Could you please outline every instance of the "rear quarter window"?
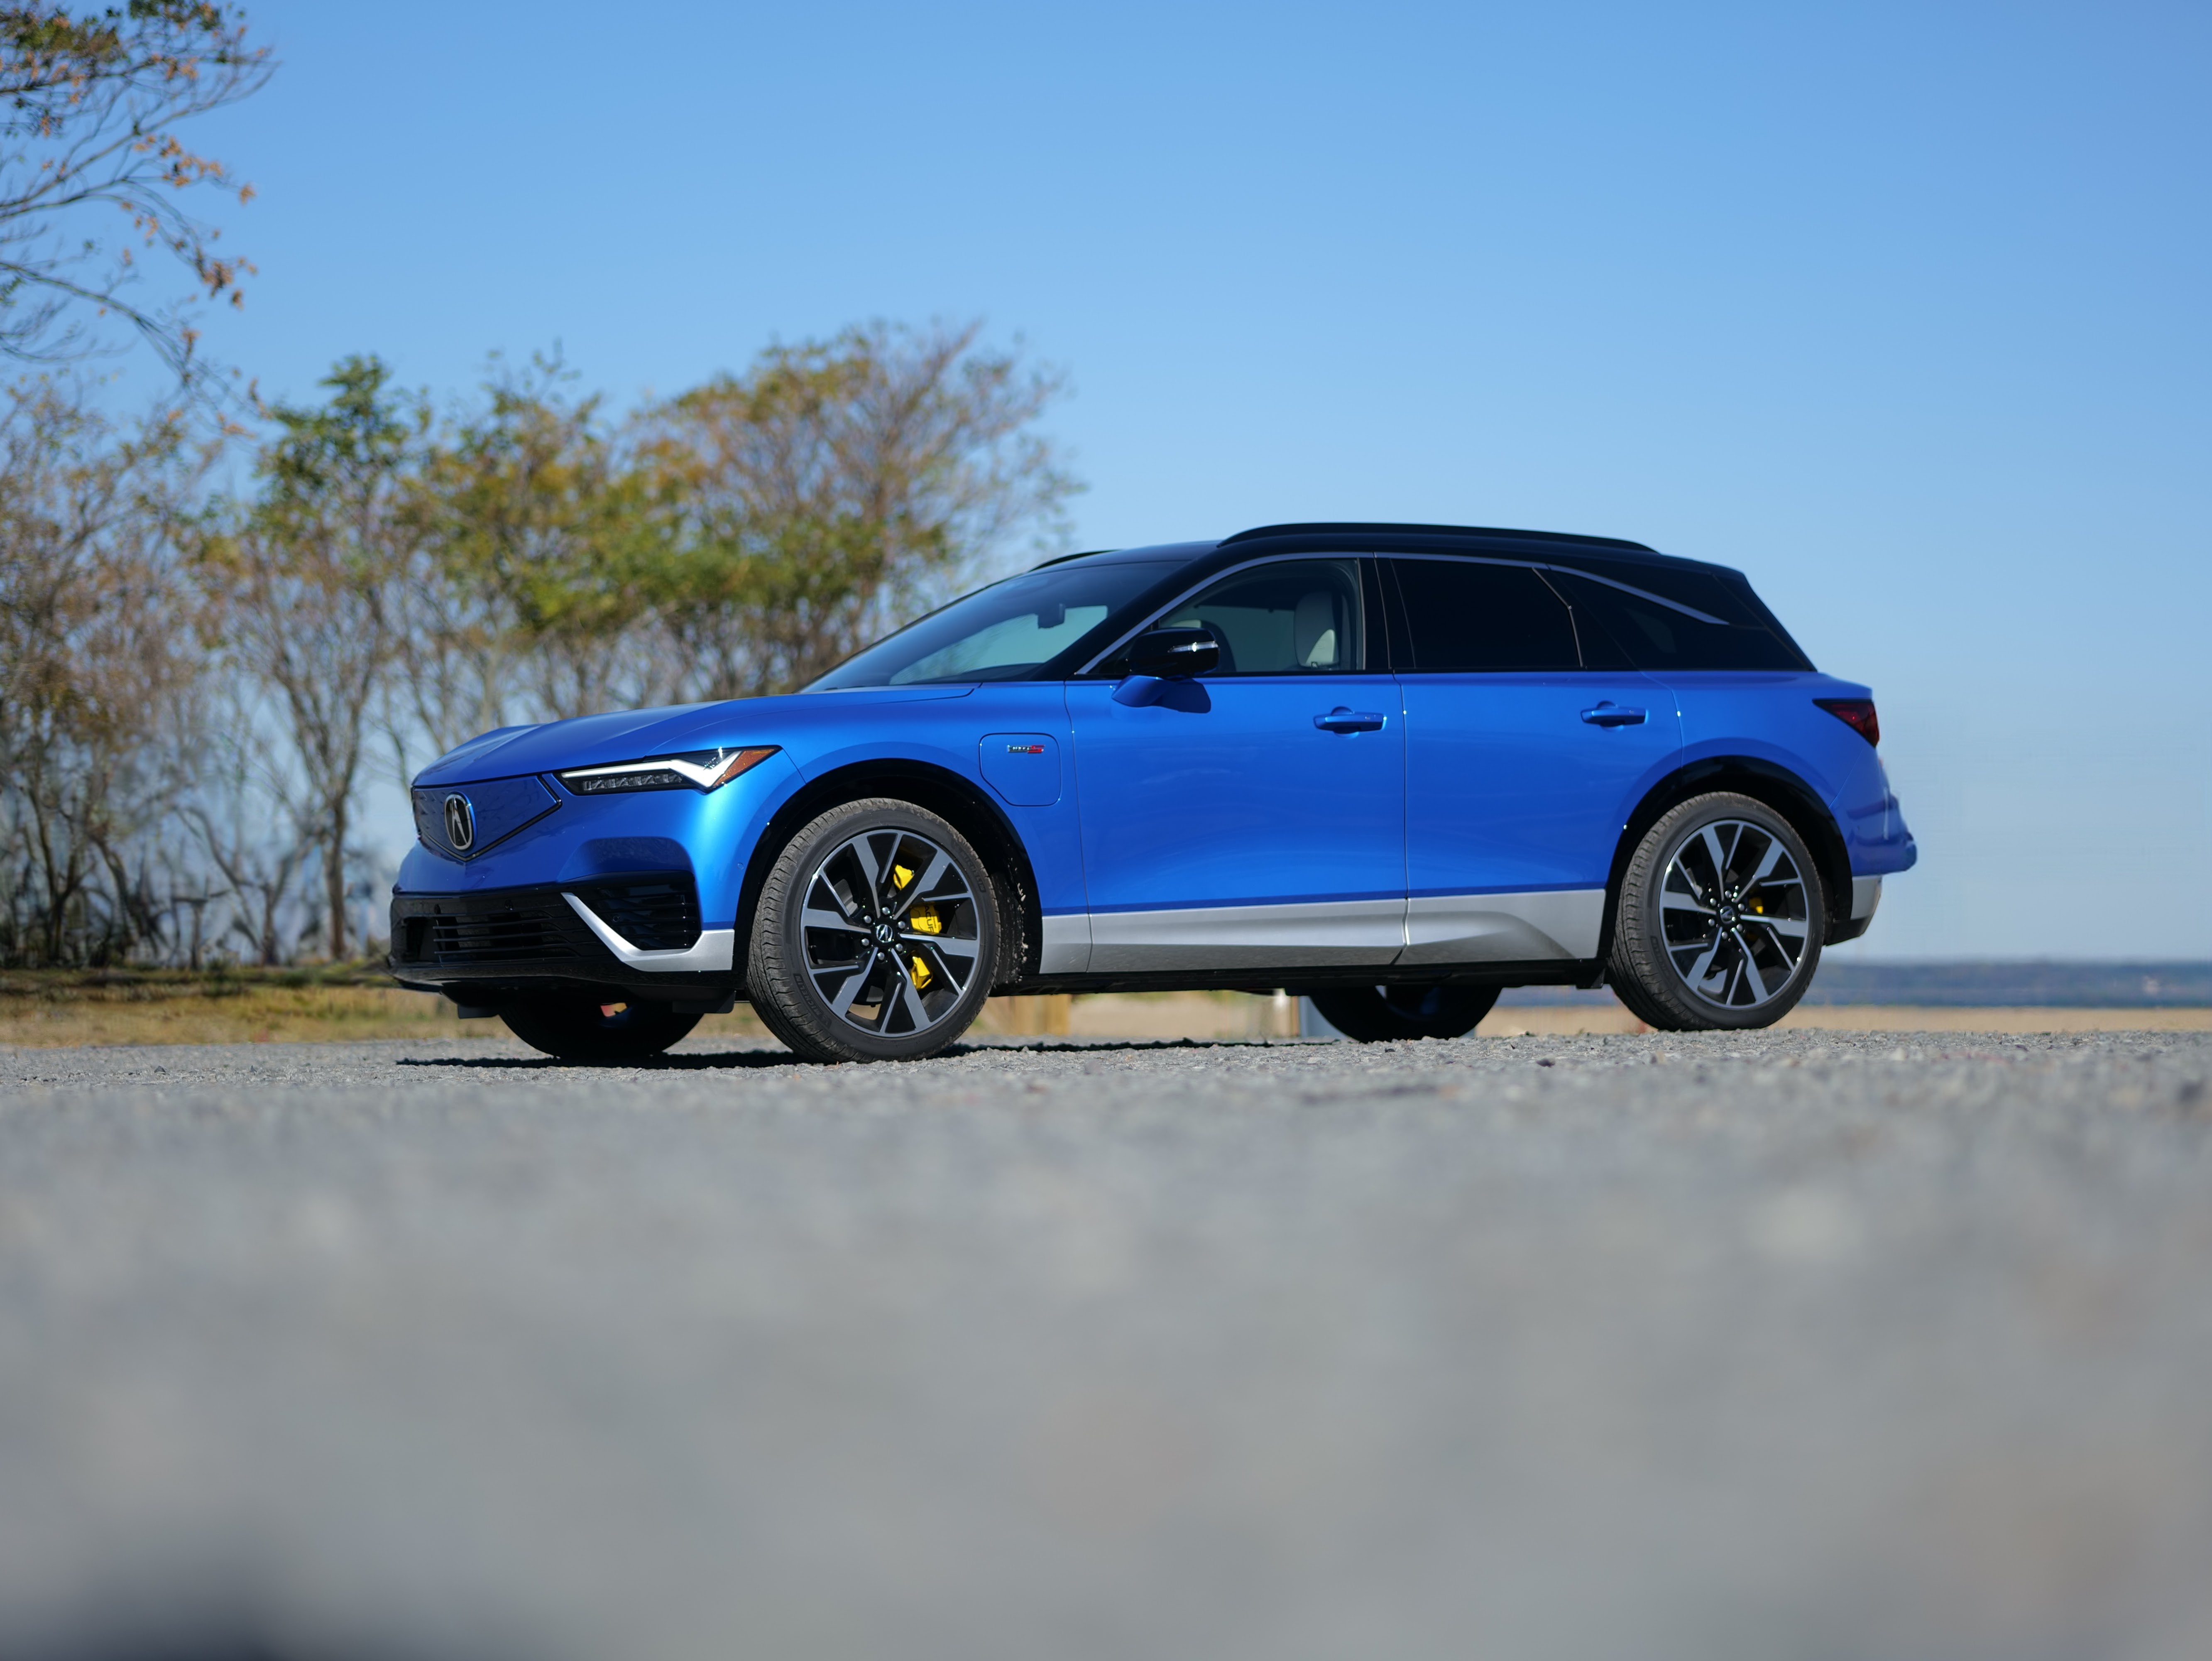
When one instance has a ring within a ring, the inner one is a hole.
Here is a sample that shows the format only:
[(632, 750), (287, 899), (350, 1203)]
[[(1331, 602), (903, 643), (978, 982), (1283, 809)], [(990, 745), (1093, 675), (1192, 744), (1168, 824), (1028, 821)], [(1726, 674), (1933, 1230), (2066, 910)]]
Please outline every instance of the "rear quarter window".
[(1768, 627), (1758, 607), (1717, 578), (1703, 573), (1626, 566), (1611, 582), (1575, 570), (1550, 573), (1575, 606), (1578, 624), (1601, 630), (1631, 665), (1646, 671), (1737, 670), (1808, 671), (1813, 667), (1798, 649)]

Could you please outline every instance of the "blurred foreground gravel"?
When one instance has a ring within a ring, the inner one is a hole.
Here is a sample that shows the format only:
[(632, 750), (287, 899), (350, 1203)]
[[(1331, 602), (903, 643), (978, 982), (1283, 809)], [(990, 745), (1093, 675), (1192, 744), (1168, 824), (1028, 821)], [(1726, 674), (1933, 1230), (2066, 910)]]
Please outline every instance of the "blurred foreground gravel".
[(505, 1043), (0, 1052), (0, 1657), (1087, 1658), (2203, 1658), (2212, 1648), (2212, 1038), (2178, 1034), (1921, 1039), (1801, 1032), (1432, 1043), (982, 1048), (908, 1068), (821, 1068), (702, 1043), (646, 1069), (562, 1069)]

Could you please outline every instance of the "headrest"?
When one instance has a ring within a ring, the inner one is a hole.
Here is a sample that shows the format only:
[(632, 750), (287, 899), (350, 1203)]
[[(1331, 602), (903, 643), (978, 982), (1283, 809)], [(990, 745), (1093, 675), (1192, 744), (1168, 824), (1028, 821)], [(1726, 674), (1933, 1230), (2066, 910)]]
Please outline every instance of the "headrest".
[(1339, 666), (1340, 647), (1337, 628), (1337, 597), (1326, 590), (1316, 590), (1300, 597), (1294, 614), (1294, 658), (1301, 667), (1331, 668)]

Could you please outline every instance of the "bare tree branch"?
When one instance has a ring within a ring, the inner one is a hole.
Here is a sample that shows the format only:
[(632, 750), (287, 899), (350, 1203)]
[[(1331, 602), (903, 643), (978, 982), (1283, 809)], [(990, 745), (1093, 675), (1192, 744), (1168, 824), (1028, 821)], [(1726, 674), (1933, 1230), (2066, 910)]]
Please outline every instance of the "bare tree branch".
[[(191, 301), (224, 299), (239, 305), (249, 262), (216, 252), (221, 231), (186, 210), (184, 194), (200, 187), (246, 202), (252, 194), (218, 161), (187, 148), (176, 130), (192, 118), (248, 96), (264, 84), (274, 67), (268, 48), (249, 45), (242, 14), (207, 0), (128, 0), (127, 5), (76, 15), (60, 5), (0, 7), (0, 353), (30, 361), (63, 361), (107, 344), (102, 320), (126, 323), (186, 384), (204, 384), (206, 366), (196, 356), (198, 332), (188, 323)], [(139, 253), (160, 251), (191, 270), (193, 286), (185, 301), (141, 299)]]

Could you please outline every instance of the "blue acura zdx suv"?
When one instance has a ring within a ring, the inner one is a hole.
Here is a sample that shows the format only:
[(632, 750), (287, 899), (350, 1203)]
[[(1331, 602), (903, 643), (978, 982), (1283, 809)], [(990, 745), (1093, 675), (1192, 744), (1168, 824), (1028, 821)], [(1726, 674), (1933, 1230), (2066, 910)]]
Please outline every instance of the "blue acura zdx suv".
[(1650, 1025), (1673, 1030), (1765, 1026), (1797, 1002), (1826, 944), (1864, 932), (1887, 875), (1917, 857), (1881, 763), (1869, 689), (1820, 674), (1739, 572), (1602, 538), (1448, 527), (1320, 523), (1269, 526), (1222, 539), (1070, 556), (970, 594), (875, 645), (797, 695), (623, 713), (486, 733), (426, 768), (411, 791), (420, 840), (402, 865), (392, 908), (392, 970), (561, 1057), (611, 1061), (657, 1053), (740, 997), (800, 1056), (834, 1060), (915, 1059), (953, 1043), (992, 994), (1279, 987), (1306, 994), (1340, 1031), (1360, 1040), (1464, 1035), (1511, 985), (1607, 985)]

